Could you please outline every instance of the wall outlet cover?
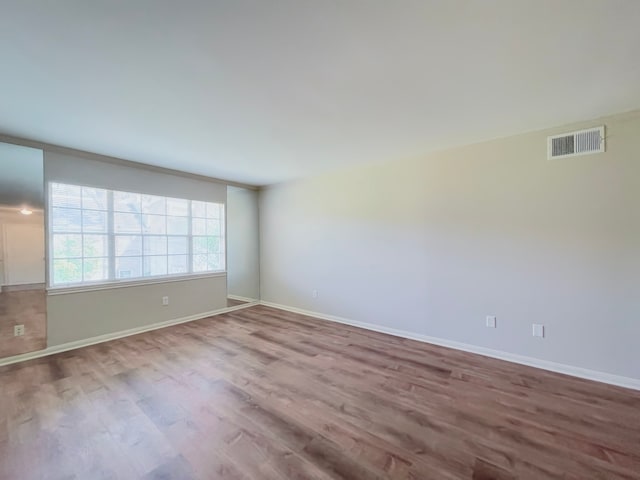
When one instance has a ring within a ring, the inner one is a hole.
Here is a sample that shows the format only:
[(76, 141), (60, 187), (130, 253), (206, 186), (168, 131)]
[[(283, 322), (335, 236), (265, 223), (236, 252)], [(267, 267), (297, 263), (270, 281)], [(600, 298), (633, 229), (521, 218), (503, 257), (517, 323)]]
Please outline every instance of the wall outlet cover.
[(532, 332), (533, 336), (538, 337), (544, 337), (544, 325), (540, 324), (533, 324), (532, 327)]
[(496, 323), (497, 321), (496, 316), (487, 316), (486, 319), (486, 327), (491, 328), (496, 328)]

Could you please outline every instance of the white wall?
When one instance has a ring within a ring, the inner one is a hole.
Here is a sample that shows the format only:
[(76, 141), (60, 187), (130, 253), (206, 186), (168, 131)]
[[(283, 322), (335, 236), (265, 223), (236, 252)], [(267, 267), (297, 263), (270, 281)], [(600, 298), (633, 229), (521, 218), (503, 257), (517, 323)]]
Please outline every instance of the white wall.
[(258, 191), (229, 186), (227, 190), (227, 276), (228, 294), (256, 300), (260, 298), (259, 273), (259, 230)]
[(24, 282), (20, 282), (12, 281), (5, 271), (13, 265), (19, 272), (24, 270), (19, 259), (17, 265), (15, 259), (9, 258), (11, 248), (6, 243), (6, 231), (14, 226), (27, 226), (44, 228), (44, 214), (40, 211), (34, 211), (32, 215), (25, 216), (18, 212), (19, 208), (15, 207), (7, 208), (0, 205), (0, 287), (3, 285), (14, 285), (18, 283), (44, 283), (45, 271), (45, 266), (42, 260), (44, 254), (44, 250), (42, 246), (44, 242), (44, 232), (40, 232), (40, 238), (26, 238), (22, 242), (20, 238), (17, 239), (22, 245), (33, 249), (32, 255), (36, 259), (40, 259), (36, 262), (28, 262), (26, 274), (28, 280)]
[(7, 285), (22, 285), (39, 284), (44, 287), (45, 279), (45, 234), (44, 225), (32, 224), (25, 225), (19, 224), (4, 224), (2, 229), (4, 249), (3, 257), (4, 269), (4, 279)]
[[(226, 307), (226, 274), (198, 278), (118, 288), (53, 295), (47, 296), (47, 345), (51, 346), (160, 322), (213, 311)], [(169, 174), (142, 168), (45, 150), (45, 180), (72, 183), (137, 192), (224, 203), (226, 196), (226, 185), (216, 182)], [(162, 296), (169, 296), (170, 306), (162, 306)]]
[[(260, 193), (261, 231), (261, 300), (444, 339), (633, 378), (640, 379), (640, 213), (640, 111), (562, 128), (512, 137), (436, 153), (422, 158), (353, 169), (267, 188)], [(546, 135), (577, 128), (604, 124), (607, 128), (607, 153), (550, 161), (546, 160)], [(531, 336), (531, 323), (543, 323), (546, 328), (546, 339)], [(498, 329), (485, 328), (485, 315), (498, 316)], [(312, 298), (312, 289), (318, 289), (319, 298)]]

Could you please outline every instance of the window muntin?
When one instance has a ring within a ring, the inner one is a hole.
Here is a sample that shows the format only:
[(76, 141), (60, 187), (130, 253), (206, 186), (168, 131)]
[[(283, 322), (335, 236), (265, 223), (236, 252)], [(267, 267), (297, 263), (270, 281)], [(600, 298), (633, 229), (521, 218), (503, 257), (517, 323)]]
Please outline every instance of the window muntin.
[(50, 283), (52, 287), (69, 286), (161, 277), (173, 275), (186, 275), (225, 271), (224, 204), (142, 194), (55, 183), (50, 183), (50, 213), (49, 220), (51, 236), (49, 249), (51, 270)]

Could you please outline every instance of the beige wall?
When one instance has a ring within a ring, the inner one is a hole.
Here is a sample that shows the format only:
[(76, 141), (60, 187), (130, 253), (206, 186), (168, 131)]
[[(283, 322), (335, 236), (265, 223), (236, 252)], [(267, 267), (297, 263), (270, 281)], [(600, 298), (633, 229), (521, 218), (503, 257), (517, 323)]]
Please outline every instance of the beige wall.
[[(54, 295), (47, 296), (47, 345), (54, 346), (69, 342), (203, 313), (215, 311), (226, 307), (226, 275), (160, 283)], [(225, 203), (226, 184), (168, 174), (128, 165), (124, 165), (45, 150), (45, 180), (89, 185), (99, 187)], [(162, 296), (169, 296), (169, 306), (162, 306)]]
[[(226, 307), (226, 275), (165, 283), (47, 296), (48, 346), (54, 346), (69, 342), (171, 320), (220, 309)], [(169, 295), (169, 306), (163, 306), (161, 298)]]
[(258, 191), (229, 186), (227, 190), (227, 261), (228, 291), (229, 295), (242, 297), (256, 300), (260, 298), (259, 273), (259, 226)]
[[(352, 169), (272, 187), (261, 192), (261, 293), (264, 300), (410, 332), (584, 368), (640, 379), (640, 212), (640, 111), (565, 127), (502, 139), (431, 154), (423, 158)], [(546, 157), (546, 135), (603, 124), (607, 127), (607, 153), (548, 161)], [(533, 338), (531, 324), (540, 322), (546, 326), (546, 339)], [(485, 328), (485, 315), (498, 316), (498, 329)]]

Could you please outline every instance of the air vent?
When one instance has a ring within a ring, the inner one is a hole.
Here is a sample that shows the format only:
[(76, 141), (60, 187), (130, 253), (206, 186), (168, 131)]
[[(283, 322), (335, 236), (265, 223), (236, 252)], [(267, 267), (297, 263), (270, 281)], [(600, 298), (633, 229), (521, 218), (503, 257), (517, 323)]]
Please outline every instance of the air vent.
[(605, 126), (588, 129), (548, 137), (548, 159), (562, 158), (595, 153), (605, 152)]

